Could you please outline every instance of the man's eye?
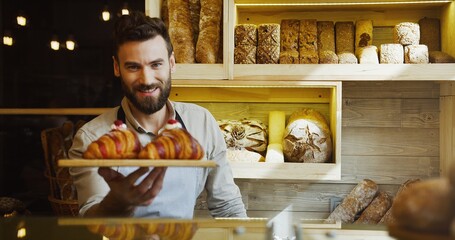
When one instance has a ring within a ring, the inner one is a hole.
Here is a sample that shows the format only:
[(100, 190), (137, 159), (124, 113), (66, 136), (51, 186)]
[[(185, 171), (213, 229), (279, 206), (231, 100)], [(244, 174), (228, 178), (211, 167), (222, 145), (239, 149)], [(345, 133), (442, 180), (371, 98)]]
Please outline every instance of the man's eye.
[(139, 67), (138, 66), (130, 65), (132, 66), (127, 66), (126, 68), (131, 71), (135, 71), (139, 69)]
[(162, 66), (162, 63), (153, 63), (150, 65), (154, 68), (160, 68), (158, 67)]

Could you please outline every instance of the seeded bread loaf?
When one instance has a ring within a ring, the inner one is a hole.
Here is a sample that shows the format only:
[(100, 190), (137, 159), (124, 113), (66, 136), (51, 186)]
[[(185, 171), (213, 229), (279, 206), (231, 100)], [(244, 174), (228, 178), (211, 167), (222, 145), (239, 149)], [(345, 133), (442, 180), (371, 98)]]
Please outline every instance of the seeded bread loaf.
[(280, 50), (281, 52), (290, 51), (297, 51), (297, 55), (298, 53), (298, 41), (300, 24), (300, 20), (292, 19), (283, 19), (282, 21), (281, 19), (280, 30)]
[(222, 0), (201, 0), (201, 6), (199, 26), (199, 33), (198, 40), (196, 46), (196, 62), (201, 63), (216, 63), (219, 51), (221, 34), (220, 25), (223, 13)]
[(237, 64), (255, 64), (256, 62), (257, 47), (254, 45), (247, 45), (241, 44), (243, 45), (238, 45), (234, 47), (234, 63)]
[(319, 52), (324, 51), (330, 51), (335, 52), (335, 34), (334, 23), (331, 21), (318, 21), (317, 24), (318, 46), (318, 50)]
[(336, 22), (335, 25), (336, 53), (339, 54), (345, 52), (347, 52), (354, 53), (355, 51), (354, 47), (355, 43), (355, 27), (353, 22), (352, 22), (346, 21), (348, 22)]
[(189, 4), (188, 0), (167, 0), (168, 5), (169, 19), (169, 33), (174, 49), (174, 55), (177, 63), (194, 63), (195, 50), (194, 46), (193, 37), (193, 32), (190, 14), (189, 9)]
[(317, 44), (317, 19), (304, 19), (300, 21), (299, 34), (299, 64), (317, 64), (319, 61), (318, 51)]

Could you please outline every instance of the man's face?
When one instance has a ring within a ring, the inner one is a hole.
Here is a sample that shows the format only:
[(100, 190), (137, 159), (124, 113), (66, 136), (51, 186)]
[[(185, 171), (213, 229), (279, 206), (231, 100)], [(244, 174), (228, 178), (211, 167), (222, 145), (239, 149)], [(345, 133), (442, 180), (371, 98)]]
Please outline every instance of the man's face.
[(160, 35), (155, 38), (140, 42), (138, 41), (124, 43), (119, 47), (118, 54), (118, 61), (114, 57), (114, 72), (116, 76), (121, 78), (122, 86), (125, 95), (136, 109), (146, 114), (151, 114), (158, 111), (165, 105), (170, 93), (171, 87), (171, 73), (175, 68), (175, 61), (174, 56), (168, 57), (165, 41)]

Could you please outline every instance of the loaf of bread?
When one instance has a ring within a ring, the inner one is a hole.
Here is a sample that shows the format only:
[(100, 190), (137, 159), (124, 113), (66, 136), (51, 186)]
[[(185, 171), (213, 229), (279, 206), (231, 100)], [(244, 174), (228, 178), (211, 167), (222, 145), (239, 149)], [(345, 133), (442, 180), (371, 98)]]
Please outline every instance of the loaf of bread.
[(288, 51), (297, 52), (298, 55), (298, 48), (300, 21), (295, 19), (283, 19), (282, 21), (281, 19), (280, 30), (280, 52), (284, 52)]
[(418, 23), (419, 24), (420, 32), (420, 44), (423, 44), (428, 46), (428, 50), (431, 51), (441, 51), (440, 27), (440, 20), (436, 18), (425, 18), (427, 17), (420, 19)]
[(317, 19), (304, 19), (300, 21), (299, 36), (299, 64), (317, 64), (319, 61), (319, 55), (317, 45)]
[(190, 17), (192, 25), (193, 33), (193, 43), (196, 44), (198, 39), (199, 31), (199, 25), (200, 15), (201, 5), (200, 0), (189, 0), (189, 5)]
[[(387, 211), (384, 215), (379, 222), (379, 224), (393, 224), (395, 221), (395, 219), (392, 214), (392, 208), (394, 204), (394, 201), (392, 201), (392, 205)], [(402, 184), (401, 185), (396, 194), (395, 193), (395, 198), (399, 196), (403, 191), (413, 184), (420, 181), (420, 179), (410, 179), (408, 180)]]
[(193, 39), (193, 31), (190, 14), (189, 8), (189, 4), (188, 0), (167, 0), (168, 4), (169, 20), (169, 34), (172, 44), (174, 48), (174, 53), (175, 59), (177, 63), (194, 63), (195, 57), (195, 51)]
[(201, 159), (204, 155), (202, 147), (199, 143), (187, 130), (182, 128), (180, 124), (176, 120), (170, 119), (166, 125), (164, 130), (152, 141), (145, 146), (140, 152), (138, 157), (141, 159), (192, 159), (197, 160)]
[(411, 22), (403, 22), (394, 26), (393, 33), (394, 43), (398, 43), (404, 45), (404, 46), (411, 45), (418, 45), (420, 40), (420, 29), (419, 24)]
[(325, 221), (326, 222), (340, 221), (343, 223), (353, 223), (356, 215), (363, 211), (372, 201), (376, 195), (378, 191), (378, 187), (376, 183), (369, 179), (364, 179), (356, 185), (352, 191), (348, 194), (329, 216)]
[(339, 54), (345, 52), (355, 53), (355, 26), (353, 22), (347, 21), (345, 22), (336, 22), (335, 25), (336, 53)]
[(444, 52), (440, 51), (429, 51), (429, 62), (432, 63), (455, 63), (455, 58)]
[(356, 55), (359, 61), (359, 64), (379, 64), (378, 51), (377, 47), (373, 45), (370, 45), (365, 47), (359, 48), (356, 50)]
[(296, 50), (287, 50), (285, 51), (280, 51), (279, 63), (282, 64), (299, 64), (299, 52)]
[(223, 14), (222, 0), (200, 0), (201, 4), (200, 18), (199, 25), (199, 33), (198, 40), (196, 46), (196, 62), (201, 63), (216, 63), (218, 56), (220, 45), (221, 32), (220, 29), (220, 24)]
[(283, 145), (283, 153), (287, 162), (294, 162), (317, 163), (329, 162), (331, 160), (332, 144), (331, 133), (327, 122), (324, 116), (319, 112), (313, 109), (307, 108), (292, 113), (288, 120), (284, 134)]
[(348, 52), (343, 52), (339, 54), (337, 54), (338, 59), (338, 63), (341, 64), (357, 64), (358, 62), (358, 60), (354, 53)]
[(402, 45), (400, 44), (381, 44), (380, 49), (379, 57), (381, 65), (382, 64), (402, 64), (404, 61), (404, 50)]
[(334, 23), (331, 21), (319, 21), (317, 22), (318, 50), (319, 52), (324, 51), (330, 51), (335, 52), (335, 34)]
[(319, 50), (319, 63), (324, 64), (338, 64), (339, 59), (338, 58), (337, 54), (334, 52), (329, 50), (325, 50), (323, 51)]
[(240, 24), (235, 26), (234, 33), (234, 46), (243, 45), (248, 45), (257, 46), (257, 26), (254, 24)]
[(363, 211), (355, 222), (355, 223), (362, 224), (377, 224), (385, 214), (391, 206), (392, 202), (392, 198), (385, 192), (383, 191), (379, 191), (375, 198), (372, 201)]
[(280, 24), (275, 24), (271, 23), (269, 24), (259, 24), (257, 29), (258, 35), (258, 46), (261, 45), (274, 45), (272, 46), (280, 45)]
[(257, 48), (255, 45), (246, 45), (242, 44), (234, 47), (234, 63), (237, 64), (255, 64), (256, 62)]
[(260, 153), (264, 153), (266, 151), (268, 139), (267, 132), (267, 128), (261, 121), (252, 119), (234, 120), (223, 119), (218, 121), (219, 127), (224, 137), (226, 144), (228, 148), (241, 149), (245, 149), (256, 152)]
[(424, 64), (429, 63), (429, 54), (427, 46), (425, 45), (419, 44), (421, 45), (408, 45), (404, 47), (404, 55), (405, 63), (418, 64)]
[(433, 233), (449, 235), (450, 225), (455, 216), (455, 204), (454, 206), (455, 197), (454, 186), (451, 185), (448, 178), (436, 178), (421, 181), (413, 184), (396, 197), (392, 209), (392, 213), (396, 220), (395, 224), (399, 227), (411, 231)]
[(260, 154), (256, 152), (243, 149), (228, 148), (226, 152), (226, 157), (229, 162), (245, 162), (249, 163), (258, 162), (264, 162), (264, 157)]
[(356, 20), (355, 33), (355, 51), (357, 52), (359, 48), (362, 48), (367, 46), (372, 45), (373, 37), (373, 24), (372, 20), (358, 20), (357, 22)]
[(280, 48), (279, 44), (272, 45), (264, 44), (259, 44), (257, 48), (257, 54), (256, 63), (261, 64), (277, 64), (279, 63), (280, 53)]
[(90, 159), (132, 159), (137, 158), (138, 154), (141, 149), (141, 145), (137, 135), (133, 130), (127, 129), (125, 124), (118, 120), (112, 125), (112, 130), (91, 143), (88, 146), (86, 150), (83, 154), (83, 158)]

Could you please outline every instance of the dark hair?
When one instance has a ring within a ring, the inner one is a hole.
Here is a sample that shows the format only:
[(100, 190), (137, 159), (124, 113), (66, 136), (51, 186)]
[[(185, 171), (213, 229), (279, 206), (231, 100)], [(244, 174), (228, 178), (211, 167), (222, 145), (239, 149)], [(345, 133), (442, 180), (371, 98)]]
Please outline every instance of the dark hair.
[(118, 58), (118, 50), (121, 45), (127, 42), (132, 41), (145, 41), (153, 38), (159, 35), (162, 36), (166, 43), (169, 57), (172, 55), (173, 49), (169, 34), (167, 30), (163, 21), (159, 18), (152, 18), (147, 16), (143, 13), (138, 11), (133, 11), (128, 15), (124, 15), (119, 18), (116, 22), (114, 28), (114, 34), (113, 38), (114, 44), (113, 48), (115, 57)]

